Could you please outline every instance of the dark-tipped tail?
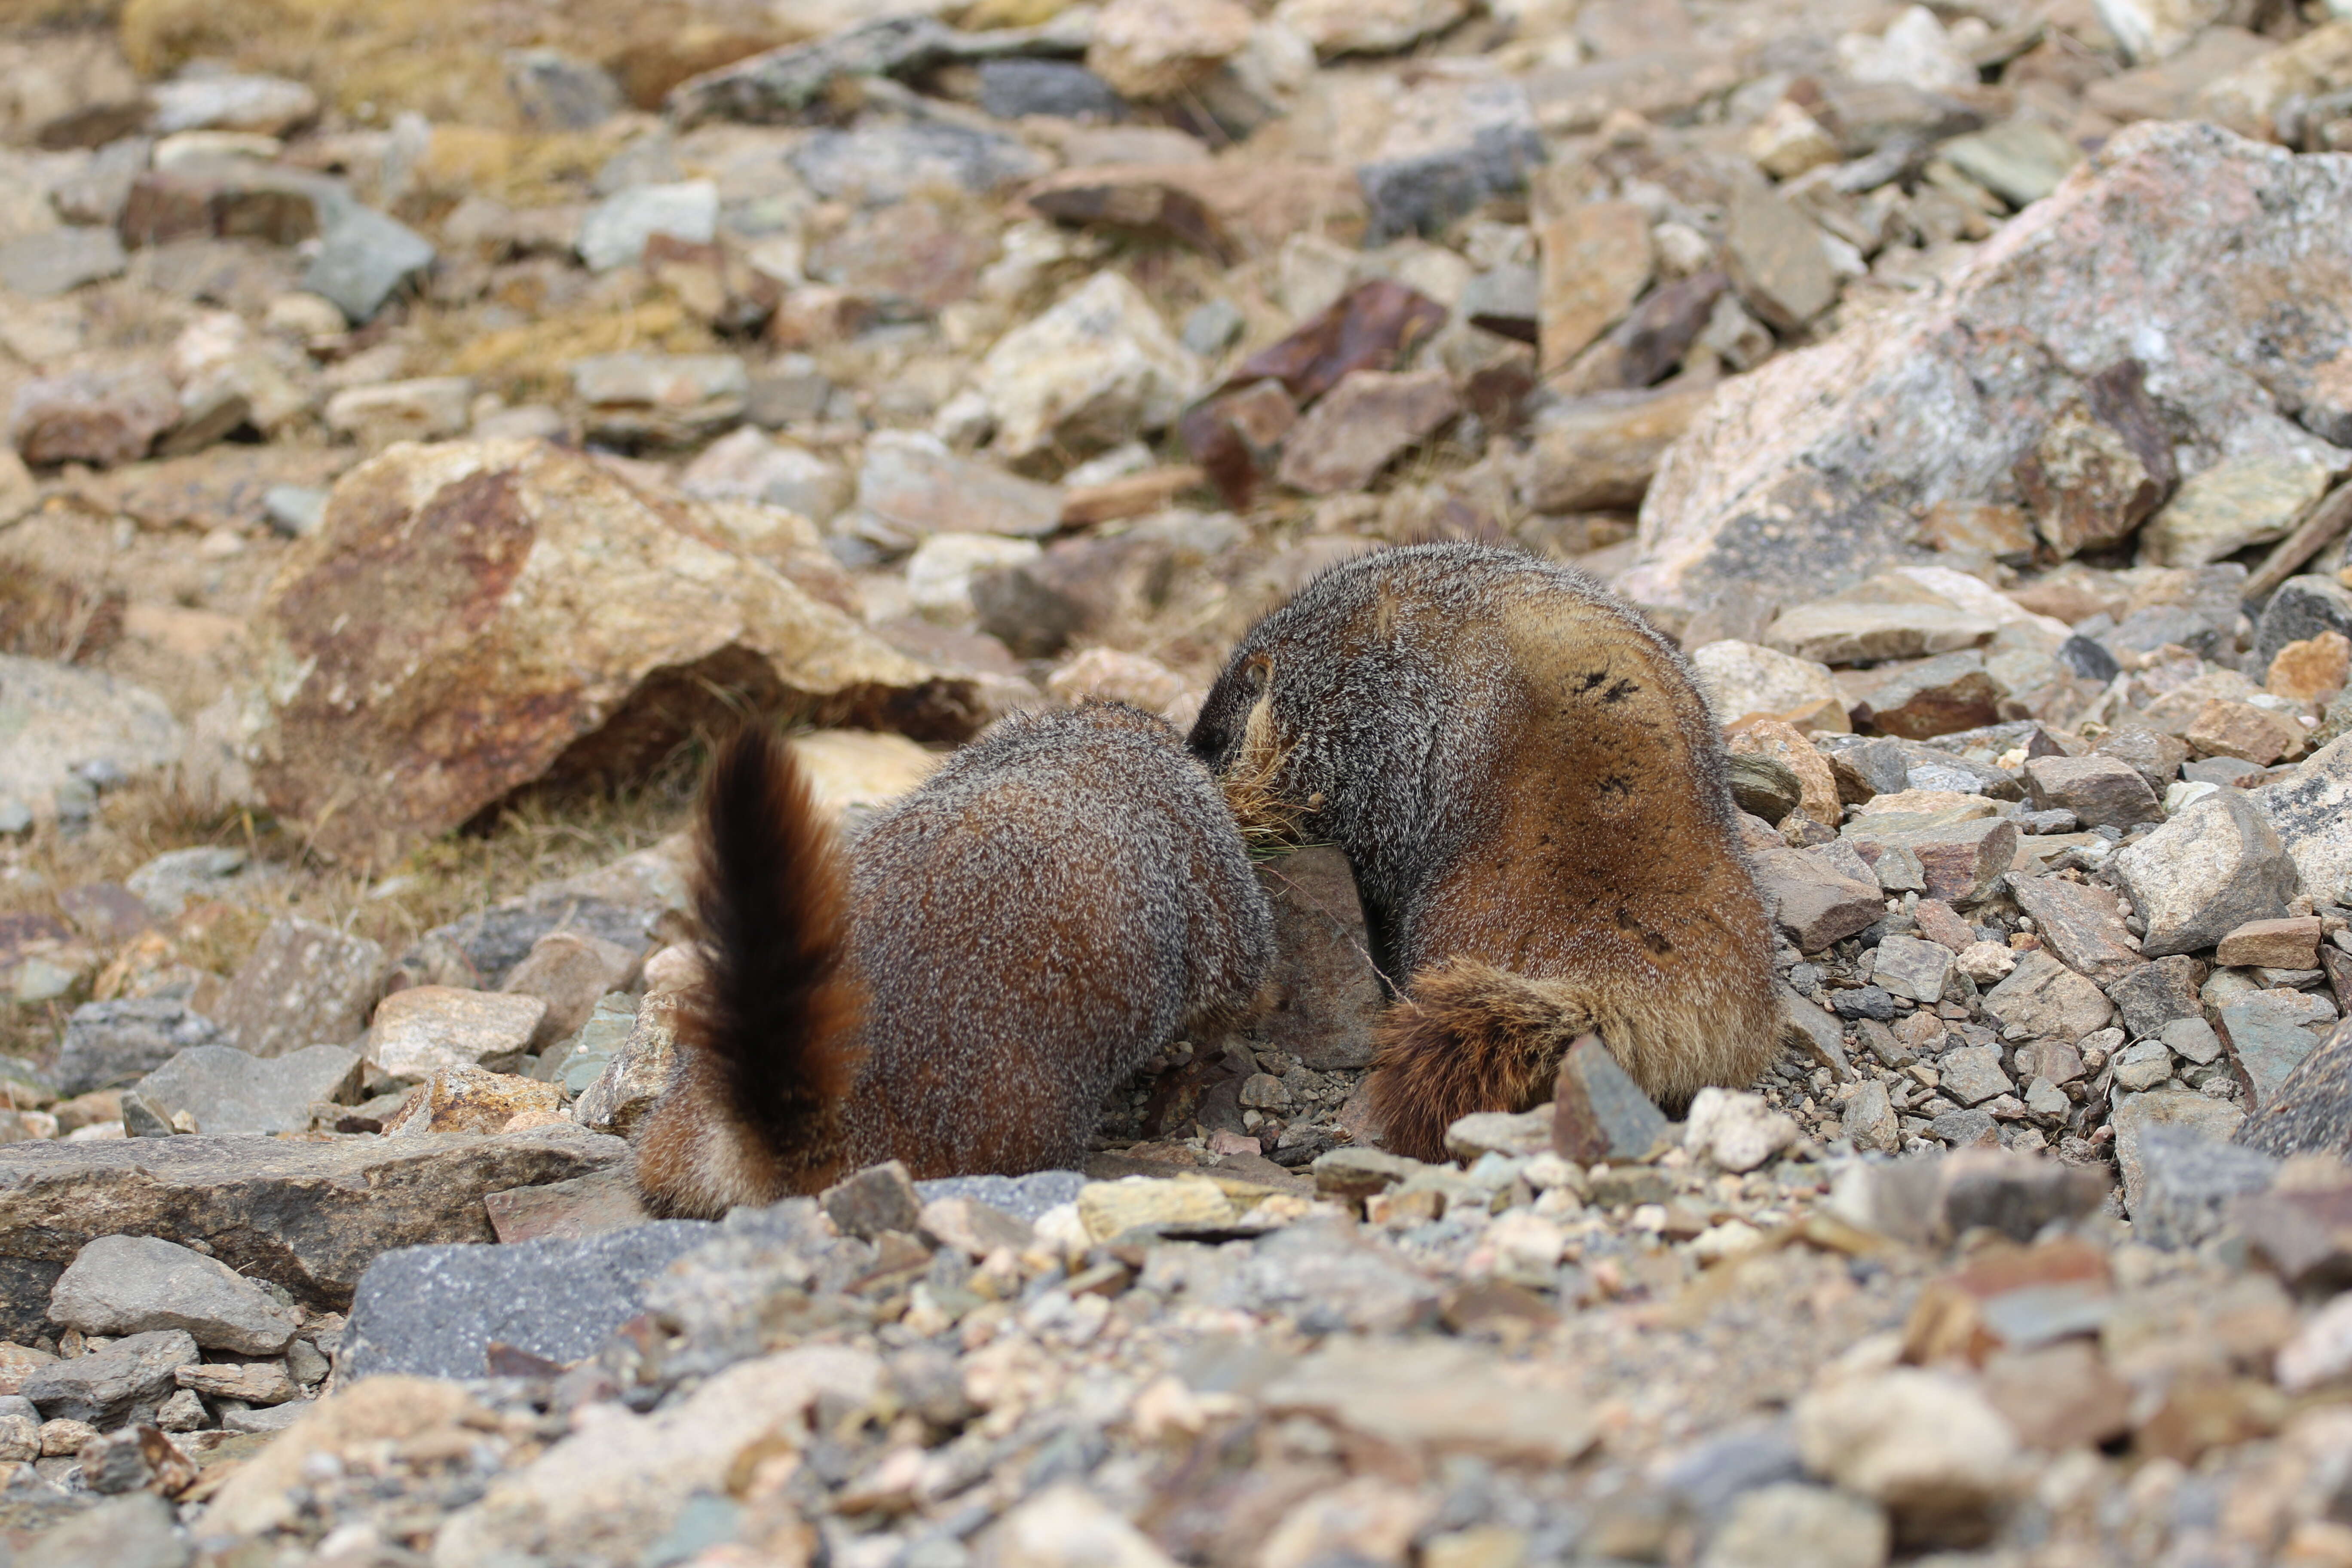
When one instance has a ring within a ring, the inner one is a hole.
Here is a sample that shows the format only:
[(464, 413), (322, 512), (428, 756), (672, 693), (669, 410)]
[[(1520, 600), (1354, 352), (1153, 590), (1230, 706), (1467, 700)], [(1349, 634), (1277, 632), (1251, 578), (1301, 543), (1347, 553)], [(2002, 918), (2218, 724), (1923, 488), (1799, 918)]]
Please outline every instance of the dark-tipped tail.
[(731, 1206), (820, 1190), (837, 1177), (844, 1162), (843, 1107), (858, 1067), (862, 989), (846, 960), (847, 892), (837, 850), (789, 750), (764, 728), (742, 731), (720, 752), (705, 784), (696, 894), (706, 976), (680, 1008), (679, 1059), (669, 1089), (636, 1137), (637, 1184), (649, 1210), (667, 1215), (716, 1217)]
[(1562, 1056), (1592, 1021), (1558, 985), (1512, 973), (1481, 962), (1457, 958), (1413, 974), (1405, 995), (1391, 1007), (1380, 1024), (1370, 1093), (1383, 1148), (1431, 1163), (1446, 1160), (1445, 1131), (1454, 1121), (1474, 1112), (1528, 1110), (1549, 1096)]

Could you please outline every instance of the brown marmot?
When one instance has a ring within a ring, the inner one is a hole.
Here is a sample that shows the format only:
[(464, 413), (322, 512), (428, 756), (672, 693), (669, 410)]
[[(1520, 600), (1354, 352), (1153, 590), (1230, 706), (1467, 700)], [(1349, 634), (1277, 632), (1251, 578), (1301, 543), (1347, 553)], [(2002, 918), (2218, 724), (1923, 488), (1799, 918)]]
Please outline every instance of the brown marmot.
[(1777, 1012), (1767, 916), (1738, 838), (1717, 728), (1678, 650), (1630, 607), (1575, 571), (1491, 546), (1445, 542), (1386, 550), (1348, 561), (1314, 580), (1244, 637), (1206, 700), (1190, 742), (1235, 794), (1285, 802), (1304, 837), (1336, 842), (1351, 860), (1379, 966), (1402, 992), (1382, 1022), (1370, 1091), (1390, 1149), (1440, 1160), (1447, 1125), (1471, 1111), (1526, 1110), (1548, 1098), (1559, 1058), (1576, 1036), (1594, 1030), (1647, 1093), (1675, 1110), (1704, 1085), (1746, 1087), (1775, 1057)]
[(718, 756), (704, 790), (697, 902), (707, 975), (684, 1005), (674, 1079), (636, 1135), (636, 1184), (651, 1212), (701, 1217), (824, 1188), (850, 1170), (897, 1158), (919, 1177), (1068, 1167), (1082, 1159), (1107, 1093), (1173, 1037), (1228, 1022), (1253, 999), (1272, 950), (1272, 912), (1219, 787), (1162, 719), (1105, 702), (1066, 712), (1016, 714), (1000, 721), (865, 829), (844, 862), (787, 748), (764, 730), (745, 731)]

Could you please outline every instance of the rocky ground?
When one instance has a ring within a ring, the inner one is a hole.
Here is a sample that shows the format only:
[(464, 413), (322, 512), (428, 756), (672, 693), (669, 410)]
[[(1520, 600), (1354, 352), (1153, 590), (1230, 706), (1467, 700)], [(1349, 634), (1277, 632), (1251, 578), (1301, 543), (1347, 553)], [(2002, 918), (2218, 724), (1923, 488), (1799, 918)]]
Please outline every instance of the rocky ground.
[[(1548, 1563), (2352, 1565), (2352, 19), (2277, 0), (773, 0), (482, 7), (439, 0), (0, 0), (0, 1533), (26, 1563), (969, 1568), (1540, 1568)], [(624, 1139), (662, 1083), (689, 957), (680, 828), (706, 740), (752, 710), (789, 715), (825, 808), (853, 822), (1004, 710), (1111, 694), (1185, 721), (1237, 632), (1322, 566), (1387, 541), (1507, 539), (1608, 580), (1686, 647), (1727, 729), (1749, 853), (1777, 916), (1785, 1054), (1769, 1079), (1666, 1121), (1593, 1048), (1570, 1055), (1552, 1105), (1457, 1124), (1444, 1166), (1385, 1154), (1359, 1093), (1381, 995), (1345, 864), (1327, 847), (1265, 852), (1281, 934), (1268, 1010), (1229, 1039), (1181, 1042), (1110, 1104), (1087, 1171), (912, 1184), (894, 1167), (725, 1224), (646, 1223), (628, 1193)]]

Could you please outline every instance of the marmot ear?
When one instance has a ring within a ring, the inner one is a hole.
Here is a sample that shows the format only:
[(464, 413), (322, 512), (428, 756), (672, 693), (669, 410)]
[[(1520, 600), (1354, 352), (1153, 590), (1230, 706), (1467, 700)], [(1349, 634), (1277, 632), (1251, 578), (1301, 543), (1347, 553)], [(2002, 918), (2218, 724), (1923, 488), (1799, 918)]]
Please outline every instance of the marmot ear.
[(1265, 693), (1270, 683), (1273, 665), (1272, 656), (1261, 654), (1254, 657), (1244, 667), (1244, 678), (1252, 692)]

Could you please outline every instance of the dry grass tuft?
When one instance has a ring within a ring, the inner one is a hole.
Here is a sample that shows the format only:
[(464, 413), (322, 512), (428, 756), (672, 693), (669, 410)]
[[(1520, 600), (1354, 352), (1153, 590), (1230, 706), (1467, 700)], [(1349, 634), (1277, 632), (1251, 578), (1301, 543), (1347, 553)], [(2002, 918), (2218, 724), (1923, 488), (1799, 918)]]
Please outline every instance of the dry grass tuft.
[[(273, 918), (293, 914), (369, 937), (396, 958), (425, 931), (547, 882), (590, 872), (660, 841), (685, 826), (708, 746), (682, 746), (652, 777), (634, 788), (612, 794), (525, 795), (488, 819), (486, 827), (432, 839), (383, 876), (369, 877), (305, 854), (299, 836), (263, 813), (199, 810), (177, 791), (161, 784), (133, 785), (103, 796), (97, 818), (70, 836), (49, 824), (13, 845), (0, 846), (0, 913), (32, 913), (65, 920), (58, 893), (92, 882), (122, 880), (158, 854), (205, 846), (242, 847), (263, 872), (226, 899), (196, 903), (166, 927), (167, 961), (226, 977), (234, 973)], [(22, 1005), (0, 994), (0, 1053), (45, 1063), (52, 1058), (68, 1014), (90, 996), (90, 984), (115, 950), (100, 950), (89, 976), (56, 1002)]]
[(91, 658), (117, 643), (121, 636), (127, 595), (120, 588), (98, 588), (61, 577), (26, 559), (0, 556), (0, 653), (68, 662)]
[(1284, 851), (1300, 847), (1300, 827), (1308, 813), (1306, 805), (1286, 799), (1273, 785), (1287, 753), (1266, 748), (1254, 748), (1218, 781), (1245, 845), (1254, 855)]

